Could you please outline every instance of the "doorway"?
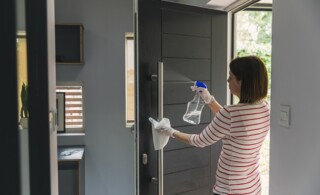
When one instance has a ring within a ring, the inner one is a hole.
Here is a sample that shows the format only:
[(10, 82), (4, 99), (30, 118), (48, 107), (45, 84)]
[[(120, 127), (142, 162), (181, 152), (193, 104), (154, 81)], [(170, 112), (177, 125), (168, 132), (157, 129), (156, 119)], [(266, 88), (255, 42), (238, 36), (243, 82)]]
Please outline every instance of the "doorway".
[[(234, 57), (239, 56), (238, 57), (250, 55), (255, 55), (261, 58), (261, 59), (265, 64), (267, 68), (268, 75), (269, 81), (267, 101), (270, 102), (271, 90), (271, 60), (272, 38), (272, 4), (256, 4), (246, 9), (236, 13), (233, 18), (234, 32)], [(262, 185), (262, 195), (269, 195), (269, 178), (270, 136), (270, 131), (263, 144), (261, 149), (260, 166)], [(234, 95), (233, 99), (233, 103), (237, 103), (238, 101)]]
[[(182, 116), (185, 111), (185, 105), (191, 98), (192, 93), (188, 94), (188, 81), (201, 80), (209, 84), (209, 90), (215, 92), (215, 97), (223, 104), (230, 103), (227, 89), (227, 68), (231, 55), (229, 29), (230, 15), (226, 12), (197, 8), (184, 5), (179, 5), (161, 1), (139, 0), (137, 4), (136, 27), (135, 35), (136, 41), (136, 103), (136, 157), (137, 161), (136, 168), (137, 173), (136, 194), (159, 194), (159, 170), (158, 152), (153, 149), (151, 125), (147, 117), (157, 118), (157, 111), (159, 110), (157, 88), (158, 81), (153, 79), (158, 77), (157, 64), (162, 61), (164, 65), (163, 101), (164, 117), (169, 118), (172, 126), (189, 133), (197, 132), (202, 130), (184, 123)], [(201, 152), (191, 152), (196, 149), (182, 145), (172, 139), (163, 151), (163, 175), (163, 191), (167, 194), (211, 194), (211, 187), (214, 182), (216, 165), (220, 152), (220, 144), (215, 144), (201, 155), (202, 159), (195, 155)], [(212, 115), (204, 110), (203, 120), (201, 125), (206, 126), (210, 121)]]
[(212, 185), (215, 181), (215, 171), (221, 148), (221, 142), (204, 149), (195, 148), (171, 139), (163, 151), (155, 151), (152, 140), (152, 132), (148, 117), (158, 118), (157, 112), (160, 108), (158, 102), (158, 81), (154, 78), (159, 75), (157, 68), (158, 62), (163, 62), (163, 109), (164, 117), (169, 118), (173, 127), (189, 133), (197, 133), (202, 131), (210, 122), (213, 116), (208, 108), (203, 109), (200, 126), (194, 126), (183, 121), (183, 115), (186, 109), (187, 102), (193, 98), (194, 94), (190, 88), (194, 81), (199, 80), (205, 82), (211, 91), (215, 91), (215, 97), (219, 99), (221, 103), (226, 104), (227, 96), (227, 85), (226, 81), (228, 58), (228, 13), (219, 11), (193, 7), (166, 2), (145, 0), (147, 1), (139, 1), (138, 8), (138, 32), (135, 36), (137, 41), (138, 58), (136, 69), (137, 78), (136, 83), (136, 107), (137, 151), (137, 195), (150, 195), (159, 194), (159, 174), (158, 170), (159, 164), (158, 152), (163, 152), (163, 194), (168, 195), (174, 194), (203, 195), (212, 194)]

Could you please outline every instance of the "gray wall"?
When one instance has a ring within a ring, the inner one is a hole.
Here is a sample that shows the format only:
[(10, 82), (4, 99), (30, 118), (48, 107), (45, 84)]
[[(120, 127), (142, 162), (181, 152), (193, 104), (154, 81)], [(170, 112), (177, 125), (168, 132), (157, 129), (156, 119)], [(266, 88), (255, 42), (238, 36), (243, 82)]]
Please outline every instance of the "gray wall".
[(25, 21), (25, 0), (16, 0), (16, 7), (17, 11), (16, 15), (17, 19), (16, 17), (17, 23), (17, 30), (19, 31), (23, 31), (27, 30), (24, 28), (26, 28)]
[[(320, 2), (315, 0), (274, 0), (273, 29), (273, 48), (272, 71), (272, 91), (271, 132), (270, 189), (270, 195), (288, 194), (293, 195), (303, 194), (314, 195), (318, 195), (320, 191), (320, 187), (319, 183), (320, 177), (320, 119), (320, 106), (319, 101), (320, 89), (320, 33), (320, 15), (319, 10), (320, 6)], [(291, 106), (291, 125), (288, 129), (278, 125), (279, 109), (280, 104), (286, 104)]]
[(55, 5), (56, 23), (82, 23), (84, 26), (84, 57), (85, 63), (83, 66), (67, 65), (57, 65), (57, 81), (83, 81), (84, 85), (85, 136), (69, 137), (58, 136), (58, 144), (86, 144), (85, 159), (85, 194), (90, 195), (97, 195), (134, 194), (134, 150), (133, 135), (130, 130), (125, 127), (125, 50), (124, 44), (125, 32), (133, 32), (133, 0), (110, 0), (106, 1), (98, 0), (56, 0)]

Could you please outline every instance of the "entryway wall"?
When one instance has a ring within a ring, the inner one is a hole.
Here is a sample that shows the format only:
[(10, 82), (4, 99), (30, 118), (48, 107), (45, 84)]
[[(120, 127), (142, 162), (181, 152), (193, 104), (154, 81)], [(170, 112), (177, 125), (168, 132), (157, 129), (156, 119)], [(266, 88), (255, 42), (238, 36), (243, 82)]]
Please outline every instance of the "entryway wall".
[(57, 82), (66, 81), (83, 81), (84, 88), (83, 88), (85, 120), (85, 135), (71, 136), (73, 135), (64, 136), (58, 135), (58, 145), (85, 145), (85, 194), (90, 195), (97, 195), (134, 194), (134, 144), (133, 135), (130, 130), (126, 128), (125, 117), (125, 32), (133, 32), (133, 0), (110, 0), (106, 1), (94, 0), (83, 0), (72, 1), (55, 0), (55, 7), (56, 23), (82, 23), (84, 27), (84, 65), (57, 65)]
[[(320, 68), (319, 64), (320, 42), (319, 36), (320, 28), (319, 22), (320, 16), (319, 10), (320, 2), (312, 0), (273, 0), (273, 15), (272, 82), (271, 112), (270, 165), (270, 195), (286, 194), (297, 195), (301, 194), (318, 195), (320, 190), (319, 179), (320, 181), (320, 168), (319, 170), (320, 155), (319, 151), (320, 147), (320, 133), (319, 129), (320, 125), (319, 119), (320, 109), (319, 99), (320, 93), (319, 87), (320, 81)], [(278, 124), (280, 108), (281, 104), (290, 106), (291, 110), (291, 123), (289, 128), (283, 127)]]

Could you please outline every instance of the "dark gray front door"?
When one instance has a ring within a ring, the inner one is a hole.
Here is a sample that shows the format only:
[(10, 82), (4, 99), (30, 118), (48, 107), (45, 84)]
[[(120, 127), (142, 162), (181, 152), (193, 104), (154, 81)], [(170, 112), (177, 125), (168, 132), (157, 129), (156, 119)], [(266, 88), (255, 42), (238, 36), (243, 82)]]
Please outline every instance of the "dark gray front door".
[[(210, 121), (213, 116), (207, 107), (203, 110), (201, 124), (196, 126), (184, 122), (182, 117), (186, 109), (187, 102), (191, 100), (194, 94), (190, 89), (193, 81), (198, 80), (205, 82), (210, 90), (216, 91), (215, 96), (223, 105), (226, 101), (227, 51), (227, 13), (157, 1), (141, 1), (139, 5), (138, 44), (139, 61), (138, 65), (139, 81), (137, 97), (138, 107), (138, 113), (139, 161), (139, 195), (157, 195), (157, 184), (151, 182), (151, 177), (157, 177), (157, 154), (153, 147), (151, 130), (151, 126), (148, 120), (148, 116), (157, 117), (157, 82), (151, 80), (151, 74), (157, 74), (157, 62), (161, 60), (164, 64), (164, 117), (169, 118), (173, 127), (187, 133), (199, 133)], [(164, 159), (163, 163), (164, 169), (164, 195), (182, 194), (187, 195), (210, 195), (215, 178), (216, 163), (219, 157), (220, 149), (220, 143), (204, 148), (197, 148), (181, 143), (174, 139), (170, 139), (164, 150)], [(143, 164), (143, 155), (148, 155), (148, 164)]]
[(138, 183), (137, 181), (138, 194), (143, 195), (156, 195), (158, 190), (157, 188), (157, 184), (150, 181), (152, 177), (157, 177), (157, 153), (154, 149), (152, 138), (152, 134), (151, 125), (148, 120), (148, 116), (157, 117), (157, 81), (151, 79), (151, 75), (157, 74), (157, 65), (160, 60), (161, 62), (161, 12), (160, 7), (161, 3), (160, 0), (138, 0), (138, 11), (137, 18), (138, 31), (136, 34), (136, 41), (138, 48), (136, 48), (138, 55), (138, 61), (136, 64), (136, 73), (137, 77), (136, 84), (136, 106), (137, 145), (138, 147), (137, 156), (138, 166), (137, 164)]

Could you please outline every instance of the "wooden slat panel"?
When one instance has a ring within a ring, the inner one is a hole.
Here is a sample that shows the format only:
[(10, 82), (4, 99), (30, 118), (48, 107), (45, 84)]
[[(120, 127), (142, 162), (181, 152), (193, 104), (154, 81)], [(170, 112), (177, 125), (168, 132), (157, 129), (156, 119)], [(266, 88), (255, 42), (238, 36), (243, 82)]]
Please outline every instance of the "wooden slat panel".
[(82, 119), (82, 116), (75, 116), (71, 115), (73, 116), (65, 116), (66, 119)]
[[(174, 127), (178, 126), (182, 126), (191, 125), (183, 120), (183, 116), (186, 110), (187, 106), (186, 104), (182, 104), (180, 105), (165, 105), (164, 108), (164, 117), (169, 118), (172, 126)], [(211, 122), (211, 118), (210, 113), (211, 112), (207, 106), (205, 106), (202, 111), (201, 119), (200, 120), (200, 124), (203, 123), (207, 123)]]
[[(184, 127), (182, 127), (176, 128), (182, 132), (192, 134), (197, 134), (201, 132), (207, 125), (208, 124), (203, 124), (199, 125), (192, 125)], [(175, 139), (170, 139), (170, 140), (164, 149), (164, 151), (168, 151), (173, 150), (184, 148), (193, 147)]]
[[(169, 104), (179, 104), (183, 103), (186, 104), (194, 98), (195, 94), (196, 93), (192, 91), (190, 87), (193, 86), (193, 83), (175, 82), (165, 82), (164, 85), (164, 105)], [(209, 90), (210, 88), (210, 81), (201, 81), (209, 84), (207, 86)]]
[(167, 81), (185, 81), (206, 80), (211, 80), (210, 74), (211, 70), (210, 65), (210, 60), (208, 59), (190, 59), (168, 58), (163, 58), (164, 66), (164, 80)]
[(69, 126), (70, 125), (82, 125), (82, 122), (68, 122), (65, 124)]
[(192, 35), (197, 36), (210, 37), (211, 35), (211, 28), (209, 28), (211, 25), (211, 17), (208, 15), (190, 13), (182, 12), (177, 12), (169, 10), (163, 10), (162, 13), (162, 32), (165, 33), (181, 34), (186, 35)]
[(66, 95), (69, 95), (67, 96), (72, 95), (77, 95), (81, 96), (82, 94), (82, 92), (80, 91), (78, 92), (66, 92)]
[(164, 194), (167, 195), (171, 195), (196, 189), (207, 186), (210, 184), (210, 168), (208, 167), (201, 167), (203, 168), (192, 169), (187, 171), (183, 171), (178, 173), (164, 175)]
[(82, 101), (82, 98), (66, 98), (66, 101)]
[(66, 104), (66, 107), (77, 107), (81, 108), (82, 106), (82, 104)]
[(65, 113), (82, 113), (82, 110), (66, 110)]
[(168, 174), (183, 171), (189, 169), (197, 168), (203, 166), (209, 166), (210, 164), (210, 147), (201, 148), (191, 147), (192, 148), (187, 148), (178, 150), (168, 151), (164, 152), (164, 174)]
[(163, 45), (162, 50), (163, 57), (183, 58), (210, 59), (211, 55), (210, 53), (211, 49), (210, 42), (211, 44), (211, 39), (209, 38), (196, 37), (184, 36), (175, 35), (163, 34), (162, 45)]

